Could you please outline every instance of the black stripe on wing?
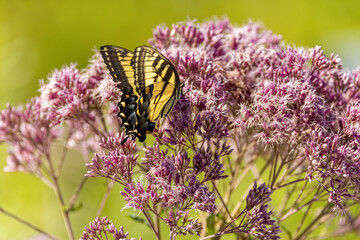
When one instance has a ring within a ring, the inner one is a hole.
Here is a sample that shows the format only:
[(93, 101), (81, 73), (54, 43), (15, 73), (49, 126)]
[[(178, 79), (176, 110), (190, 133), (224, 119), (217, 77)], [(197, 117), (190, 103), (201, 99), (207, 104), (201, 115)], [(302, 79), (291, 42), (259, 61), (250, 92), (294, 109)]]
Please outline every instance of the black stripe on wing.
[(135, 73), (135, 82), (136, 90), (139, 94), (144, 89), (146, 85), (145, 80), (145, 73), (146, 69), (144, 68), (148, 67), (148, 61), (145, 62), (146, 53), (144, 49), (140, 48), (136, 48), (134, 52), (133, 64)]
[(133, 81), (134, 77), (134, 70), (132, 66), (133, 53), (126, 49), (115, 46), (109, 45), (100, 47), (100, 52), (109, 72), (113, 79), (118, 85), (124, 94), (129, 94), (133, 93), (133, 89), (132, 85), (130, 81)]

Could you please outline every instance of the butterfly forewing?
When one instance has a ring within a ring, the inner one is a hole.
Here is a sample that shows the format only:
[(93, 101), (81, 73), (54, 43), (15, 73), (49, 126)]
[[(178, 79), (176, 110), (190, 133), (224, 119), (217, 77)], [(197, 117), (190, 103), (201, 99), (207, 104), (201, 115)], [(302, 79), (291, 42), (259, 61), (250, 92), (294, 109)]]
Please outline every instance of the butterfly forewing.
[(133, 53), (126, 49), (114, 46), (109, 45), (107, 46), (103, 46), (100, 48), (100, 52), (109, 71), (115, 82), (118, 83), (119, 88), (126, 94), (133, 94), (138, 95), (137, 92), (133, 91), (135, 87), (135, 79), (134, 75), (135, 71), (132, 65)]

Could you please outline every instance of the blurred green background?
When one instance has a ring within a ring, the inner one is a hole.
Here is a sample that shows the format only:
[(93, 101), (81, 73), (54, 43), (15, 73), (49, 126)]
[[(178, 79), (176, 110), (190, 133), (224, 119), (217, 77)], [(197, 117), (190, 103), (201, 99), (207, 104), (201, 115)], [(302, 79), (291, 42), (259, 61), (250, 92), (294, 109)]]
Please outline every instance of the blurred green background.
[[(335, 53), (342, 57), (344, 67), (351, 70), (360, 65), (360, 3), (356, 0), (321, 0), (317, 1), (255, 0), (251, 1), (181, 0), (132, 1), (128, 0), (98, 1), (42, 0), (0, 0), (0, 105), (3, 109), (7, 102), (16, 105), (24, 103), (37, 93), (39, 79), (46, 78), (53, 69), (76, 61), (81, 69), (86, 66), (89, 58), (93, 55), (93, 48), (112, 43), (132, 50), (139, 45), (145, 44), (152, 35), (153, 28), (160, 24), (170, 25), (188, 18), (203, 21), (216, 17), (227, 16), (234, 25), (242, 25), (250, 20), (262, 22), (265, 27), (282, 36), (285, 42), (293, 46), (313, 47), (317, 45), (322, 46), (326, 54)], [(0, 172), (0, 206), (66, 239), (66, 235), (55, 197), (52, 193), (41, 181), (30, 175)], [(76, 237), (80, 236), (83, 229), (92, 219), (102, 196), (105, 183), (99, 179), (90, 179), (85, 187), (86, 191), (81, 196), (84, 205), (82, 209), (72, 215)], [(143, 239), (153, 239), (153, 235), (148, 228), (142, 227), (123, 216), (129, 213), (138, 214), (130, 209), (120, 214), (124, 204), (119, 193), (120, 188), (115, 188), (110, 196), (108, 204), (105, 208), (104, 215), (108, 215), (118, 225), (125, 224), (125, 230), (131, 232), (131, 237), (143, 236)], [(0, 213), (0, 239), (28, 239), (36, 233)], [(74, 152), (70, 153), (76, 162), (61, 180), (68, 198), (74, 187), (80, 180), (79, 172), (85, 173), (84, 162), (75, 160), (82, 159), (79, 153)], [(0, 146), (0, 169), (6, 164), (6, 147)]]

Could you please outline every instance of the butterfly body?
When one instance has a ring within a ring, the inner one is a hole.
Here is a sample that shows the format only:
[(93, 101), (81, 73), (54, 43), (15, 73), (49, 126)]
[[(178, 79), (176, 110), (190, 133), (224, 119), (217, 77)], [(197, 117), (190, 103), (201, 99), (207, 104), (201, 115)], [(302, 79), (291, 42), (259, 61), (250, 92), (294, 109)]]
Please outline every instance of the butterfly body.
[(155, 121), (159, 118), (167, 116), (182, 94), (183, 85), (180, 80), (175, 68), (170, 61), (155, 49), (147, 46), (139, 46), (132, 52), (126, 49), (120, 47), (109, 45), (100, 47), (100, 52), (109, 71), (113, 79), (121, 90), (123, 94), (118, 104), (119, 110), (118, 116), (122, 121), (122, 127), (124, 127), (127, 135), (133, 138), (138, 137), (140, 142), (146, 140), (146, 134), (151, 133), (155, 128)]

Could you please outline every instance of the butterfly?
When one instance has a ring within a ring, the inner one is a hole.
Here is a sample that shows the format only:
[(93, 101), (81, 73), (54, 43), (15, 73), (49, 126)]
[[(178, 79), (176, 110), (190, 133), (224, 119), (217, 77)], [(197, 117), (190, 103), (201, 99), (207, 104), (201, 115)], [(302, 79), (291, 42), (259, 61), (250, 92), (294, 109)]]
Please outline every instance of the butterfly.
[(157, 50), (148, 46), (140, 46), (135, 48), (134, 52), (123, 48), (111, 45), (100, 46), (100, 52), (105, 63), (114, 81), (121, 90), (123, 94), (118, 105), (119, 111), (118, 116), (122, 121), (121, 127), (124, 127), (127, 137), (122, 141), (121, 145), (130, 137), (133, 139), (138, 138), (140, 142), (146, 140), (146, 134), (152, 133), (155, 128), (155, 121), (159, 118), (167, 116), (181, 96), (183, 95), (182, 90), (184, 85), (180, 81), (179, 76), (173, 64)]

